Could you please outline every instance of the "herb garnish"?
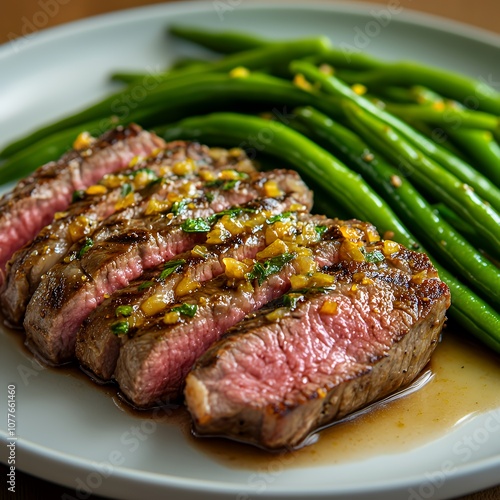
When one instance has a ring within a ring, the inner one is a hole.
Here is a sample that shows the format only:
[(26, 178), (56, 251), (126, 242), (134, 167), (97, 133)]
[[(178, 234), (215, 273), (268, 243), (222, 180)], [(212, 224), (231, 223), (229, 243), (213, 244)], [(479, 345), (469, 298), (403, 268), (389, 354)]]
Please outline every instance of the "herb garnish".
[(190, 200), (184, 199), (183, 200), (177, 201), (176, 201), (172, 204), (171, 211), (172, 212), (175, 217), (185, 211), (188, 204)]
[(78, 253), (77, 256), (79, 259), (83, 257), (90, 249), (94, 244), (93, 240), (90, 238), (86, 238), (84, 243), (82, 247)]
[(383, 253), (378, 250), (374, 250), (373, 252), (368, 252), (364, 254), (366, 262), (375, 263), (381, 262), (386, 259), (385, 258), (383, 254)]
[(128, 333), (129, 329), (129, 323), (126, 321), (119, 321), (110, 326), (113, 333), (114, 334), (118, 336), (124, 335)]
[(269, 259), (262, 263), (256, 262), (251, 272), (247, 274), (248, 280), (257, 279), (260, 287), (265, 280), (272, 275), (277, 273), (289, 262), (295, 257), (295, 253), (285, 253)]
[(139, 285), (138, 290), (142, 290), (147, 289), (153, 286), (154, 284), (154, 282), (152, 281), (145, 281)]
[(315, 230), (317, 234), (321, 237), (322, 237), (325, 232), (326, 232), (328, 228), (327, 226), (317, 225), (319, 226), (315, 226)]
[(284, 295), (282, 300), (284, 307), (288, 307), (292, 310), (294, 310), (299, 302), (304, 299), (304, 295), (300, 293), (290, 293), (285, 295)]
[(171, 309), (171, 312), (178, 312), (182, 315), (183, 315), (187, 316), (191, 318), (194, 317), (197, 311), (197, 305), (195, 304), (182, 304), (182, 305), (175, 307)]
[(150, 177), (155, 180), (158, 178), (156, 174), (151, 169), (147, 168), (140, 168), (133, 173), (134, 178), (135, 177), (141, 173), (145, 173)]
[(186, 219), (181, 227), (184, 232), (192, 233), (201, 232), (206, 232), (210, 231), (211, 227), (210, 222), (205, 219), (201, 218), (196, 218), (192, 219)]
[(124, 183), (121, 188), (121, 197), (125, 197), (133, 191), (133, 188), (131, 184), (129, 183)]
[(72, 195), (72, 203), (74, 203), (83, 199), (84, 199), (85, 195), (85, 191), (83, 190), (75, 190)]
[(187, 262), (183, 259), (180, 259), (168, 262), (167, 262), (164, 268), (158, 278), (158, 281), (162, 281), (175, 272), (179, 271), (181, 269), (182, 265), (186, 263)]
[(120, 305), (115, 309), (115, 313), (116, 317), (122, 316), (124, 317), (128, 317), (132, 314), (133, 310), (133, 306), (127, 305)]
[(269, 218), (266, 222), (270, 224), (290, 218), (292, 216), (293, 212), (289, 211), (287, 211), (280, 214), (274, 215)]

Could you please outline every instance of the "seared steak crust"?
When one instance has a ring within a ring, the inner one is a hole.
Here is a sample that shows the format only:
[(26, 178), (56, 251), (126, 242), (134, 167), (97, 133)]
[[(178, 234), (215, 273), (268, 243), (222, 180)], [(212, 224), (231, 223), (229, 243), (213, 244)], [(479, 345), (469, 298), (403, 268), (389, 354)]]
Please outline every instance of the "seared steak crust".
[[(204, 243), (196, 252), (190, 251), (175, 257), (175, 270), (165, 278), (160, 278), (165, 271), (166, 266), (173, 266), (169, 262), (147, 271), (125, 288), (117, 291), (92, 312), (80, 329), (77, 336), (76, 353), (78, 360), (84, 367), (90, 369), (100, 380), (109, 380), (114, 372), (120, 349), (139, 328), (144, 328), (147, 323), (155, 320), (153, 311), (161, 307), (165, 308), (183, 296), (178, 294), (177, 287), (196, 286), (217, 276), (224, 272), (224, 259), (231, 258), (238, 260), (251, 259), (266, 246), (266, 223), (262, 227), (250, 228), (248, 232), (237, 234), (224, 243), (214, 244)], [(288, 210), (297, 201), (292, 197), (286, 197), (283, 201), (272, 199), (263, 200), (261, 209), (273, 214), (279, 214)], [(132, 325), (126, 335), (113, 334), (113, 327), (118, 321), (126, 319), (119, 312), (124, 306), (131, 309), (128, 313), (131, 317), (125, 321)], [(328, 220), (321, 216), (313, 216), (306, 213), (299, 216), (300, 220), (307, 220), (317, 224), (327, 224)]]
[(0, 200), (0, 232), (2, 243), (0, 247), (0, 285), (3, 281), (5, 265), (15, 251), (33, 238), (41, 228), (50, 223), (55, 213), (63, 210), (69, 205), (74, 191), (85, 189), (100, 179), (106, 174), (124, 169), (135, 156), (147, 156), (156, 149), (165, 147), (165, 142), (154, 134), (144, 131), (137, 126), (132, 125), (126, 128), (120, 127), (106, 133), (91, 146), (82, 150), (74, 150), (66, 154), (56, 162), (51, 162), (41, 167), (30, 176), (19, 182), (15, 188)]
[[(159, 317), (155, 323), (137, 331), (134, 336), (121, 349), (114, 377), (117, 381), (124, 395), (137, 407), (149, 407), (178, 399), (182, 393), (185, 377), (199, 356), (228, 329), (243, 319), (247, 315), (287, 292), (290, 287), (290, 277), (300, 272), (300, 262), (297, 258), (288, 262), (277, 272), (266, 279), (260, 284), (256, 281), (250, 288), (244, 281), (242, 286), (235, 285), (232, 279), (225, 274), (203, 284), (201, 288), (185, 299), (185, 304), (197, 305), (197, 313), (193, 316), (173, 325), (166, 325), (163, 317)], [(324, 236), (325, 240), (311, 247), (313, 259), (321, 266), (330, 265), (338, 261), (340, 243), (334, 225)]]
[[(227, 436), (271, 449), (297, 447), (312, 432), (361, 408), (393, 392), (413, 380), (426, 364), (437, 343), (450, 299), (449, 289), (437, 278), (437, 274), (426, 256), (402, 248), (379, 264), (342, 260), (324, 271), (335, 276), (335, 282), (327, 290), (308, 290), (297, 294), (295, 308), (285, 308), (284, 316), (278, 318), (271, 312), (284, 303), (276, 303), (249, 317), (232, 329), (202, 356), (187, 378), (185, 393), (187, 405), (193, 417), (197, 433)], [(371, 247), (382, 251), (385, 244), (381, 242)]]
[[(66, 257), (72, 245), (82, 237), (93, 237), (95, 242), (102, 233), (94, 235), (101, 221), (108, 218), (106, 224), (123, 219), (139, 218), (143, 215), (151, 199), (163, 200), (188, 186), (192, 194), (201, 194), (204, 182), (198, 174), (200, 168), (205, 175), (223, 169), (235, 169), (242, 172), (250, 172), (254, 170), (249, 161), (240, 155), (222, 155), (219, 150), (213, 150), (195, 143), (177, 141), (167, 144), (165, 149), (159, 150), (151, 157), (143, 161), (135, 161), (133, 168), (117, 175), (105, 177), (97, 187), (107, 191), (102, 194), (83, 194), (83, 199), (73, 203), (48, 226), (44, 228), (32, 242), (18, 251), (7, 265), (6, 283), (0, 298), (4, 313), (10, 325), (21, 325), (27, 304), (40, 282), (41, 276), (56, 264)], [(187, 165), (194, 171), (183, 172), (182, 165), (188, 161), (194, 162)], [(173, 165), (182, 176), (172, 172)], [(162, 182), (153, 181), (161, 178)], [(212, 156), (216, 156), (215, 162)]]
[(267, 173), (251, 173), (247, 179), (236, 182), (230, 189), (217, 185), (210, 192), (210, 201), (204, 198), (193, 200), (193, 209), (188, 207), (176, 216), (172, 213), (147, 216), (140, 219), (122, 220), (112, 223), (105, 221), (98, 233), (106, 234), (107, 238), (99, 237), (97, 244), (79, 244), (72, 251), (73, 260), (59, 263), (46, 273), (28, 306), (24, 323), (29, 342), (37, 348), (41, 356), (52, 363), (60, 363), (73, 358), (77, 331), (83, 321), (104, 299), (106, 295), (126, 286), (146, 270), (170, 259), (203, 241), (203, 233), (185, 232), (180, 224), (188, 218), (206, 217), (216, 212), (265, 196), (270, 182), (279, 187), (279, 194), (296, 194), (298, 203), (310, 207), (312, 200), (311, 194), (294, 171), (275, 171)]

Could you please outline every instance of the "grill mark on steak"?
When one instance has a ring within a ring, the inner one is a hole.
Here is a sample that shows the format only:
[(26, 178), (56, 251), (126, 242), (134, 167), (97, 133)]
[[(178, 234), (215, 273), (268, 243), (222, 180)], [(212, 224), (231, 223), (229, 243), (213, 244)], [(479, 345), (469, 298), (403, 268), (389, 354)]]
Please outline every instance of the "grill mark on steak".
[[(33, 242), (17, 252), (7, 266), (6, 282), (0, 297), (3, 311), (10, 325), (16, 326), (21, 324), (29, 300), (40, 282), (41, 276), (67, 255), (74, 242), (69, 230), (71, 226), (84, 217), (89, 223), (85, 236), (98, 241), (100, 234), (94, 235), (99, 226), (99, 221), (108, 218), (107, 224), (122, 219), (138, 218), (143, 214), (151, 198), (163, 200), (172, 192), (176, 192), (185, 182), (190, 182), (192, 189), (198, 190), (203, 187), (203, 180), (196, 174), (178, 176), (170, 173), (163, 177), (163, 182), (144, 187), (134, 194), (136, 201), (121, 209), (117, 208), (117, 203), (122, 197), (122, 186), (118, 187), (103, 195), (86, 196), (84, 200), (72, 204), (69, 208), (66, 216), (54, 221), (40, 232)], [(249, 160), (242, 154), (230, 154), (217, 149), (213, 151), (196, 143), (186, 143), (182, 141), (176, 141), (168, 144), (158, 155), (145, 161), (137, 162), (134, 168), (121, 173), (124, 177), (141, 169), (146, 168), (159, 177), (164, 169), (188, 158), (192, 160), (207, 173), (229, 168), (248, 173), (255, 170)]]
[[(140, 307), (149, 298), (161, 296), (165, 308), (176, 301), (175, 289), (181, 281), (187, 279), (199, 283), (212, 279), (224, 272), (223, 258), (233, 258), (239, 260), (247, 258), (253, 259), (257, 253), (266, 247), (266, 229), (270, 225), (266, 223), (256, 228), (250, 228), (249, 232), (236, 235), (229, 242), (222, 244), (204, 244), (206, 254), (202, 256), (194, 254), (190, 251), (175, 258), (185, 260), (185, 264), (180, 264), (174, 273), (162, 281), (157, 279), (164, 269), (164, 264), (145, 273), (125, 288), (116, 292), (91, 313), (78, 333), (76, 349), (77, 358), (82, 365), (89, 369), (101, 380), (109, 380), (114, 372), (120, 349), (139, 327), (144, 328), (148, 322), (152, 322), (156, 318), (146, 315)], [(128, 334), (118, 336), (113, 333), (112, 326), (118, 321), (116, 311), (119, 306), (127, 306), (133, 309), (132, 317), (127, 322), (132, 325)], [(270, 199), (264, 207), (272, 214), (278, 214), (289, 210), (295, 202), (294, 198), (287, 197), (281, 202)], [(332, 221), (322, 216), (312, 216), (308, 214), (300, 214), (297, 219), (313, 225), (331, 225)], [(144, 282), (151, 285), (144, 289)]]
[[(450, 301), (449, 289), (437, 278), (437, 274), (426, 256), (403, 249), (373, 270), (375, 265), (343, 260), (326, 270), (338, 279), (329, 291), (306, 291), (304, 299), (284, 317), (270, 321), (266, 314), (283, 304), (276, 303), (249, 317), (232, 329), (200, 358), (187, 378), (185, 391), (186, 401), (198, 434), (222, 435), (271, 449), (296, 448), (314, 431), (392, 393), (414, 379), (427, 363), (437, 343)], [(326, 301), (335, 302), (338, 306), (334, 315), (321, 312)], [(359, 282), (359, 272), (370, 280)], [(424, 280), (417, 273), (428, 271)]]
[(126, 286), (144, 271), (165, 261), (203, 241), (203, 233), (185, 233), (177, 223), (189, 217), (202, 217), (262, 197), (266, 192), (266, 181), (273, 180), (285, 194), (295, 195), (298, 203), (310, 208), (312, 201), (311, 193), (294, 171), (273, 171), (266, 173), (250, 173), (249, 179), (237, 183), (234, 189), (227, 191), (220, 187), (214, 187), (210, 194), (214, 197), (210, 203), (198, 201), (197, 208), (188, 210), (175, 217), (153, 216), (118, 222), (109, 226), (105, 222), (101, 230), (108, 234), (108, 238), (100, 241), (86, 252), (83, 256), (68, 263), (59, 263), (45, 275), (28, 305), (24, 323), (29, 343), (38, 350), (42, 357), (51, 363), (60, 363), (73, 358), (77, 331), (83, 321), (104, 299), (106, 295)]
[(0, 248), (0, 284), (3, 283), (5, 265), (15, 251), (29, 241), (45, 226), (50, 223), (55, 213), (65, 209), (69, 204), (74, 191), (87, 188), (108, 173), (125, 169), (134, 156), (148, 156), (154, 149), (165, 147), (165, 142), (155, 135), (146, 131), (135, 125), (124, 128), (120, 127), (106, 133), (87, 150), (71, 151), (56, 162), (51, 162), (39, 168), (31, 175), (18, 183), (14, 189), (0, 199), (0, 236), (3, 242)]
[[(243, 319), (247, 315), (287, 292), (290, 287), (290, 277), (298, 273), (300, 268), (299, 259), (293, 259), (278, 272), (263, 281), (261, 286), (255, 280), (254, 287), (241, 286), (235, 287), (232, 280), (223, 275), (204, 283), (201, 288), (188, 297), (183, 303), (198, 305), (196, 315), (192, 318), (187, 318), (181, 323), (166, 325), (161, 317), (153, 324), (136, 332), (135, 336), (124, 345), (120, 352), (114, 376), (125, 396), (137, 407), (149, 407), (178, 399), (182, 392), (185, 377), (199, 356), (228, 329)], [(334, 238), (336, 231), (329, 231), (322, 236), (329, 239), (311, 246), (312, 255), (320, 267), (333, 264), (338, 261), (339, 256), (340, 240)]]

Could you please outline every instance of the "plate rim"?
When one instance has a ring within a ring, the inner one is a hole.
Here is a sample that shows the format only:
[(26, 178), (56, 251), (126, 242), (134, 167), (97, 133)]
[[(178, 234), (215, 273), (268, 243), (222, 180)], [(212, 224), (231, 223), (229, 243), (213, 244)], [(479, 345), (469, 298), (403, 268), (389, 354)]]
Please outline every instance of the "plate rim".
[[(186, 0), (181, 2), (169, 2), (129, 8), (95, 15), (39, 30), (25, 37), (21, 36), (18, 38), (26, 38), (38, 44), (45, 43), (74, 34), (99, 28), (111, 19), (115, 22), (128, 22), (139, 13), (164, 12), (165, 9), (180, 13), (193, 8), (197, 10), (201, 8), (213, 9), (213, 3), (206, 0)], [(404, 23), (446, 32), (453, 35), (473, 39), (500, 49), (500, 34), (486, 29), (437, 15), (423, 12), (404, 7), (404, 11), (398, 14), (397, 23)], [(384, 4), (370, 3), (356, 0), (351, 2), (344, 0), (332, 3), (327, 0), (314, 0), (310, 3), (304, 4), (303, 0), (272, 0), (268, 3), (264, 0), (255, 0), (251, 4), (239, 5), (237, 9), (248, 10), (287, 8), (295, 10), (323, 10), (366, 16), (368, 11), (385, 6)], [(0, 44), (0, 61), (12, 55), (9, 45), (16, 43), (17, 38)], [(29, 46), (20, 47), (17, 52), (29, 50)]]
[[(19, 51), (26, 51), (32, 46), (98, 29), (110, 22), (114, 24), (126, 23), (136, 20), (139, 13), (146, 18), (157, 13), (171, 15), (187, 13), (193, 8), (199, 13), (201, 9), (213, 10), (213, 3), (196, 0), (176, 3), (156, 4), (106, 13), (67, 23), (38, 31), (30, 36), (30, 44), (20, 48)], [(188, 491), (223, 494), (255, 493), (255, 491), (245, 484), (185, 478), (164, 474), (142, 472), (132, 468), (118, 467), (112, 473), (118, 478), (148, 483), (153, 482), (158, 486), (180, 488)], [(480, 42), (500, 50), (500, 35), (477, 27), (438, 16), (415, 11), (405, 7), (404, 12), (398, 15), (396, 22), (434, 30)], [(249, 5), (241, 5), (237, 8), (244, 10), (263, 10), (281, 9), (326, 11), (357, 15), (366, 18), (370, 11), (385, 5), (362, 2), (351, 2), (325, 3), (316, 1), (306, 5), (300, 1), (275, 1), (269, 2), (256, 1)], [(374, 493), (403, 488), (407, 489), (418, 485), (421, 479), (421, 475), (407, 476), (402, 480), (372, 482), (366, 485), (358, 485), (356, 490), (347, 486), (342, 486), (332, 490), (295, 490), (267, 491), (265, 496), (276, 498), (285, 497), (297, 497), (309, 492), (316, 498), (341, 494), (353, 494)], [(62, 457), (67, 465), (86, 472), (91, 462), (79, 456), (56, 451), (26, 439), (18, 438), (18, 445), (23, 447), (23, 453), (34, 459), (41, 456), (47, 460), (60, 463)], [(459, 466), (446, 478), (468, 477), (492, 468), (500, 468), (500, 455), (483, 459)], [(9, 45), (15, 42), (6, 42), (0, 46), (0, 61), (15, 56)], [(61, 481), (61, 476), (55, 472), (52, 476), (38, 476), (45, 480), (52, 480), (71, 488), (70, 478), (65, 482)], [(18, 468), (36, 476), (37, 472), (31, 468), (24, 469)], [(7, 434), (0, 429), (1, 440), (7, 440)], [(106, 495), (104, 486), (101, 491)]]

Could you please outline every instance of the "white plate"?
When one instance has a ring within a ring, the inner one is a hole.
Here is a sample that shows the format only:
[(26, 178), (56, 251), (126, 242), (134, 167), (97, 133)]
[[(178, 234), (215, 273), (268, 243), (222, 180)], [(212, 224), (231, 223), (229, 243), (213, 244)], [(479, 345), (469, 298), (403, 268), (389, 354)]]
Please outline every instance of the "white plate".
[[(497, 484), (500, 476), (500, 439), (496, 433), (464, 462), (453, 450), (456, 444), (491, 423), (494, 416), (500, 421), (500, 409), (474, 418), (441, 438), (403, 453), (390, 454), (346, 464), (299, 469), (277, 467), (260, 477), (254, 471), (228, 469), (189, 444), (176, 425), (155, 425), (118, 410), (111, 399), (79, 378), (32, 366), (32, 358), (25, 353), (11, 335), (0, 332), (0, 415), (0, 436), (7, 438), (6, 407), (8, 383), (17, 385), (17, 466), (30, 473), (74, 488), (85, 483), (97, 494), (127, 499), (140, 498), (302, 498), (383, 499), (448, 498)], [(272, 37), (287, 38), (313, 34), (328, 34), (335, 43), (344, 43), (390, 59), (409, 58), (460, 71), (493, 83), (499, 82), (500, 38), (485, 32), (407, 12), (398, 1), (384, 5), (250, 6), (240, 0), (221, 0), (211, 3), (186, 3), (155, 6), (103, 16), (60, 27), (0, 47), (0, 146), (31, 128), (92, 101), (112, 89), (106, 78), (110, 70), (116, 68), (154, 68), (164, 66), (176, 56), (200, 54), (195, 49), (165, 36), (165, 27), (174, 22), (220, 29), (249, 30)], [(448, 460), (454, 465), (442, 485), (437, 473)], [(141, 439), (133, 436), (134, 428), (139, 426)], [(6, 448), (2, 444), (1, 459), (6, 460)], [(388, 4), (401, 6), (390, 13)], [(109, 466), (114, 459), (121, 463)]]

